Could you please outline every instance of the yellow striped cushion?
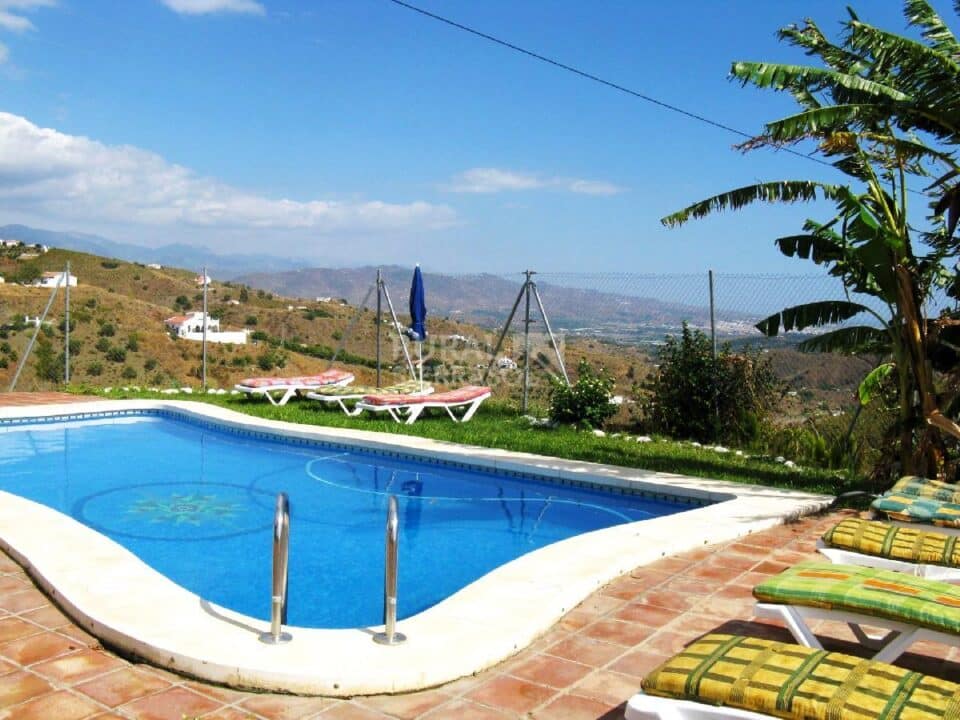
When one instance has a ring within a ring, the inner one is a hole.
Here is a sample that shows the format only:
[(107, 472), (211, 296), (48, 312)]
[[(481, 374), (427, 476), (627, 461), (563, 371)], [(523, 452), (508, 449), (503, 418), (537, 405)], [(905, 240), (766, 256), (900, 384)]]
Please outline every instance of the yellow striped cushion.
[(641, 685), (646, 694), (737, 708), (793, 720), (943, 720), (960, 718), (960, 685), (880, 662), (768, 640), (721, 634), (710, 634), (696, 641), (648, 675)]
[(887, 523), (848, 517), (826, 532), (821, 538), (829, 546), (878, 557), (890, 558), (907, 562), (960, 567), (960, 537), (909, 527), (899, 527)]
[(892, 494), (913, 496), (951, 503), (960, 503), (960, 487), (956, 484), (915, 476), (903, 476), (885, 494)]

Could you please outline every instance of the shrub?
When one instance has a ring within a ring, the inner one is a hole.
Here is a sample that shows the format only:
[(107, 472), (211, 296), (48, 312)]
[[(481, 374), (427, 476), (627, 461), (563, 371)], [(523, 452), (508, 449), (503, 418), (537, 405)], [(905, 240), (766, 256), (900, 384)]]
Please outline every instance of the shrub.
[(647, 430), (672, 436), (710, 442), (718, 440), (740, 442), (751, 440), (757, 435), (760, 421), (772, 405), (778, 394), (780, 384), (771, 368), (769, 359), (761, 360), (758, 353), (734, 354), (727, 345), (714, 358), (712, 341), (700, 330), (691, 331), (685, 323), (680, 338), (668, 336), (659, 353), (660, 364), (658, 374), (638, 389), (643, 421)]
[(7, 369), (9, 364), (7, 359), (6, 357), (2, 357), (1, 359), (0, 357), (0, 369)]
[(71, 338), (69, 345), (69, 349), (71, 356), (77, 355), (80, 351), (82, 347), (82, 342), (77, 339)]
[(115, 269), (119, 267), (119, 263), (114, 261), (101, 261), (101, 266), (106, 269)]
[(103, 364), (100, 362), (93, 362), (88, 364), (86, 368), (86, 374), (90, 376), (100, 376), (103, 371)]
[(137, 376), (137, 371), (132, 367), (128, 365), (124, 367), (124, 368), (120, 376), (125, 379), (135, 379)]
[(152, 358), (148, 358), (144, 363), (144, 369), (147, 371), (152, 371), (157, 367), (158, 363), (157, 359)]
[(44, 337), (40, 337), (34, 351), (34, 368), (38, 379), (56, 382), (62, 381), (64, 377), (64, 367), (65, 363), (63, 358), (58, 358), (55, 353), (52, 344)]
[(267, 333), (263, 331), (254, 331), (250, 336), (253, 341), (266, 341), (270, 338)]
[(241, 287), (239, 294), (239, 301), (246, 303), (249, 299), (249, 293), (246, 287)]
[[(58, 323), (58, 328), (61, 333), (65, 333), (67, 325), (65, 317)], [(75, 330), (76, 326), (76, 318), (71, 316), (69, 328), (71, 332)]]
[(139, 337), (135, 334), (131, 334), (128, 338), (126, 345), (126, 349), (131, 352), (138, 352), (139, 348)]
[(191, 304), (188, 298), (184, 295), (179, 295), (175, 300), (173, 306), (175, 310), (183, 312), (191, 309)]
[(96, 308), (97, 304), (97, 302), (96, 298), (90, 298), (84, 303), (86, 307), (92, 309)]
[(337, 341), (341, 340), (343, 336), (342, 331), (338, 330), (334, 330), (331, 335), (332, 339), (336, 341)]
[(256, 326), (258, 321), (256, 316), (250, 315), (245, 318), (245, 325), (250, 326)]
[(103, 337), (96, 342), (95, 348), (101, 352), (106, 352), (111, 348), (110, 342), (107, 338)]
[(98, 333), (100, 337), (110, 337), (114, 336), (116, 331), (114, 326), (110, 323), (102, 323)]
[(126, 352), (123, 348), (117, 347), (111, 347), (106, 354), (107, 359), (113, 362), (120, 363), (125, 362), (126, 358)]
[(578, 369), (578, 379), (573, 385), (568, 385), (555, 377), (551, 377), (550, 418), (556, 422), (573, 423), (590, 428), (600, 428), (607, 419), (617, 412), (617, 406), (611, 402), (611, 394), (615, 384), (613, 378), (602, 369), (596, 373), (587, 361), (581, 360)]

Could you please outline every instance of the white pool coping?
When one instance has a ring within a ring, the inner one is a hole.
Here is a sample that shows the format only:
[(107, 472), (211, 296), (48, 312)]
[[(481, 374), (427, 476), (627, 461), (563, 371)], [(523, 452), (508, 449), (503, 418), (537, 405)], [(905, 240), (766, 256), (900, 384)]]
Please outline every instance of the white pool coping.
[(38, 584), (87, 631), (112, 646), (178, 672), (231, 687), (335, 696), (406, 692), (436, 686), (486, 669), (526, 647), (595, 590), (634, 568), (672, 554), (746, 535), (826, 507), (832, 497), (450, 443), (409, 436), (301, 425), (260, 419), (208, 404), (166, 400), (107, 400), (78, 404), (0, 408), (0, 418), (26, 418), (136, 410), (175, 410), (200, 420), (214, 420), (226, 426), (544, 476), (718, 501), (678, 514), (582, 534), (529, 553), (493, 571), (433, 607), (397, 624), (409, 641), (393, 647), (374, 643), (371, 636), (383, 627), (329, 630), (291, 627), (292, 643), (270, 646), (257, 640), (270, 624), (210, 604), (156, 572), (118, 544), (57, 511), (0, 490), (0, 546), (25, 566)]

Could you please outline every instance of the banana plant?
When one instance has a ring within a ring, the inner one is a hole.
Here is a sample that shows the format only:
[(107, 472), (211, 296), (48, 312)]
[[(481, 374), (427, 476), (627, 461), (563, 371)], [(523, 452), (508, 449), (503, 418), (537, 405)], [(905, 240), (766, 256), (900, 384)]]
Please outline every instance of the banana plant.
[[(757, 324), (764, 334), (828, 325), (870, 315), (875, 322), (837, 329), (805, 342), (800, 349), (815, 350), (879, 351), (889, 355), (889, 369), (897, 373), (899, 404), (899, 455), (903, 471), (938, 476), (944, 471), (944, 443), (941, 431), (960, 439), (960, 426), (939, 410), (930, 353), (944, 320), (923, 317), (924, 302), (939, 282), (960, 290), (953, 263), (960, 249), (954, 235), (960, 216), (960, 168), (950, 147), (960, 140), (960, 44), (926, 0), (906, 0), (905, 13), (908, 23), (920, 29), (919, 41), (869, 26), (851, 11), (839, 44), (831, 42), (812, 20), (780, 30), (779, 37), (820, 61), (821, 66), (735, 61), (730, 74), (742, 84), (791, 94), (799, 111), (766, 124), (762, 132), (739, 146), (743, 150), (814, 143), (819, 155), (847, 178), (843, 185), (804, 180), (764, 182), (715, 195), (665, 217), (661, 222), (672, 227), (719, 211), (736, 210), (758, 202), (787, 203), (827, 200), (835, 207), (828, 222), (806, 221), (802, 234), (780, 237), (775, 244), (784, 255), (812, 260), (843, 281), (847, 300), (822, 301), (786, 308)], [(927, 207), (934, 229), (922, 236), (926, 242), (918, 253), (912, 237), (918, 233), (910, 222), (911, 179), (926, 178)], [(873, 296), (884, 309), (881, 313), (852, 299), (856, 295)]]

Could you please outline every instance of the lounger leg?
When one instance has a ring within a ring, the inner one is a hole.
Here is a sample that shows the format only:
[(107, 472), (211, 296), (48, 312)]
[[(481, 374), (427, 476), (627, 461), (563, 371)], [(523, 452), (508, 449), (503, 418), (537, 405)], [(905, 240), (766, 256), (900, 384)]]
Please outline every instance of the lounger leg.
[(277, 405), (284, 406), (291, 398), (297, 394), (297, 390), (294, 388), (289, 388), (284, 394)]
[(478, 398), (470, 405), (467, 411), (462, 418), (460, 422), (465, 422), (469, 421), (478, 409), (483, 402), (483, 398)]
[(773, 617), (782, 620), (797, 642), (802, 645), (816, 649), (823, 649), (822, 645), (810, 629), (801, 614), (789, 606), (770, 603), (758, 603), (755, 607), (755, 615), (762, 617)]
[(443, 405), (444, 408), (450, 417), (454, 422), (461, 422), (459, 418), (453, 413), (451, 406), (447, 405)]
[[(265, 391), (264, 394), (268, 400), (272, 405), (277, 406), (278, 402), (272, 395), (269, 391)], [(282, 405), (283, 401), (278, 404)]]
[(402, 423), (403, 421), (395, 409), (391, 407), (388, 407), (387, 410), (388, 413), (393, 420), (398, 423)]
[(915, 641), (917, 633), (921, 632), (919, 628), (913, 631), (900, 633), (891, 632), (891, 635), (895, 635), (872, 659), (884, 662), (893, 663)]
[(896, 639), (901, 633), (895, 630), (891, 630), (882, 635), (871, 635), (866, 632), (861, 625), (851, 622), (847, 624), (859, 642), (866, 647), (873, 650), (880, 650)]
[(409, 415), (406, 420), (406, 424), (410, 425), (414, 423), (423, 411), (424, 407), (423, 405), (416, 405), (409, 408)]

